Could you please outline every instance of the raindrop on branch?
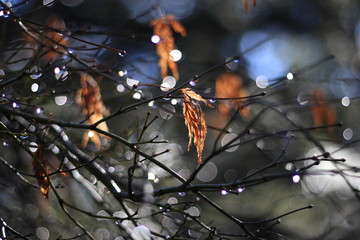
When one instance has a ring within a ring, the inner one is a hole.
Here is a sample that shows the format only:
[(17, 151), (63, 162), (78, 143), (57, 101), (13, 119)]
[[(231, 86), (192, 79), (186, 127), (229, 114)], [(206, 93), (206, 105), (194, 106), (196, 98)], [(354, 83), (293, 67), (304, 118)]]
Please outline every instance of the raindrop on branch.
[(118, 54), (120, 57), (123, 57), (128, 53), (124, 50), (120, 50), (119, 49)]
[(31, 73), (30, 77), (33, 79), (37, 79), (41, 77), (42, 75), (41, 68), (37, 66), (33, 66), (30, 70), (30, 75)]

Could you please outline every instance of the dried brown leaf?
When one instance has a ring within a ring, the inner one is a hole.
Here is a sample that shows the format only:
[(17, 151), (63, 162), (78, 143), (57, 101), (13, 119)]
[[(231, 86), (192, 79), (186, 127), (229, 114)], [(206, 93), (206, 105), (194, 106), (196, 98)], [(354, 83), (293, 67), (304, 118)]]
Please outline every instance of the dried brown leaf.
[(48, 193), (50, 189), (50, 183), (48, 177), (49, 170), (48, 169), (48, 161), (44, 152), (43, 146), (39, 146), (36, 152), (35, 151), (35, 155), (40, 162), (34, 159), (32, 163), (32, 167), (33, 167), (35, 173), (35, 177), (37, 177), (38, 183), (38, 185), (42, 193), (43, 198), (47, 199), (48, 197)]
[[(93, 77), (83, 72), (80, 79), (81, 83), (81, 89), (78, 90), (76, 98), (77, 102), (83, 110), (83, 114), (87, 116), (87, 120), (86, 123), (90, 125), (95, 123), (99, 121), (109, 114), (108, 110), (106, 108), (103, 103), (101, 96), (100, 88), (98, 84)], [(100, 138), (100, 134), (94, 131), (88, 130), (83, 137), (82, 146), (86, 148), (89, 138), (100, 150), (102, 147)], [(99, 129), (107, 132), (108, 128), (105, 121), (100, 123), (97, 127)]]
[(163, 18), (153, 20), (150, 24), (153, 28), (154, 34), (159, 36), (161, 40), (156, 46), (157, 53), (159, 57), (159, 62), (158, 62), (161, 72), (162, 79), (168, 75), (168, 69), (172, 70), (171, 71), (173, 76), (177, 79), (179, 78), (179, 74), (176, 62), (172, 61), (170, 56), (170, 52), (175, 49), (175, 44), (173, 35), (173, 31), (174, 31), (185, 37), (187, 33), (184, 27), (178, 22), (174, 16), (169, 15)]
[(198, 163), (200, 164), (202, 161), (202, 154), (204, 146), (205, 139), (207, 132), (207, 128), (203, 112), (199, 103), (200, 101), (204, 102), (208, 106), (212, 107), (208, 102), (199, 95), (194, 92), (189, 88), (185, 88), (180, 90), (182, 94), (184, 99), (183, 108), (183, 114), (185, 119), (185, 123), (188, 128), (188, 134), (189, 138), (188, 147), (188, 152), (192, 143), (196, 146), (198, 155)]
[[(216, 82), (216, 86), (215, 90), (216, 98), (239, 98), (249, 96), (247, 90), (243, 87), (242, 80), (238, 75), (230, 73), (222, 73), (217, 77)], [(244, 103), (241, 99), (232, 99), (228, 100), (219, 100), (219, 111), (222, 118), (226, 120), (228, 119), (230, 112), (232, 108), (236, 109), (244, 118), (248, 118), (250, 114), (250, 107)]]

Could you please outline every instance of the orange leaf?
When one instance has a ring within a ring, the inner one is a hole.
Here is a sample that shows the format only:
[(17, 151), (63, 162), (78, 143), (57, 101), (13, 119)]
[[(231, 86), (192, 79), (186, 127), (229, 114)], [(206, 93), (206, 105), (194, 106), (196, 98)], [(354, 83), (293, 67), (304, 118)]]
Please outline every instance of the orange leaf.
[(47, 176), (49, 172), (48, 167), (48, 161), (44, 153), (43, 146), (39, 146), (35, 154), (35, 155), (41, 163), (34, 159), (32, 165), (33, 168), (35, 172), (35, 176), (37, 177), (38, 183), (39, 186), (43, 196), (43, 198), (47, 199), (48, 197), (48, 193), (50, 189), (50, 184), (49, 180)]
[[(223, 73), (217, 77), (216, 81), (216, 85), (215, 92), (216, 98), (239, 98), (249, 96), (247, 90), (243, 87), (242, 80), (239, 76), (231, 73)], [(242, 100), (236, 99), (231, 100), (219, 100), (219, 111), (222, 118), (226, 120), (229, 116), (230, 112), (232, 108), (236, 109), (244, 118), (248, 118), (250, 114), (250, 107), (245, 104)]]
[[(78, 90), (76, 98), (77, 103), (81, 106), (83, 110), (83, 114), (88, 117), (86, 123), (90, 125), (95, 123), (104, 118), (104, 116), (108, 115), (109, 113), (102, 101), (101, 95), (100, 88), (97, 82), (93, 78), (93, 77), (83, 72), (80, 79), (82, 88)], [(82, 146), (86, 148), (89, 138), (100, 150), (102, 147), (100, 138), (100, 134), (95, 131), (88, 130), (83, 137)], [(101, 122), (97, 127), (97, 128), (107, 132), (108, 128), (106, 122)]]
[(176, 32), (185, 37), (187, 33), (184, 27), (178, 22), (174, 16), (169, 15), (163, 18), (153, 20), (150, 24), (153, 28), (154, 34), (159, 36), (161, 40), (156, 46), (157, 53), (159, 57), (159, 65), (161, 70), (161, 74), (162, 78), (166, 77), (168, 74), (168, 68), (170, 69), (174, 77), (177, 79), (179, 78), (179, 74), (176, 62), (172, 61), (170, 56), (170, 52), (175, 49), (175, 44), (172, 32), (172, 30)]
[(208, 102), (199, 95), (194, 92), (189, 88), (185, 88), (180, 90), (184, 98), (183, 108), (183, 112), (185, 120), (185, 123), (188, 128), (188, 134), (189, 138), (188, 147), (188, 152), (192, 143), (193, 142), (197, 149), (198, 157), (198, 163), (200, 164), (202, 160), (202, 154), (204, 146), (205, 139), (207, 132), (207, 128), (204, 116), (200, 106), (199, 101), (204, 102), (208, 106), (212, 107)]
[[(336, 115), (335, 111), (328, 103), (323, 92), (319, 89), (315, 89), (312, 93), (312, 112), (314, 124), (314, 126), (328, 125), (335, 124), (336, 122)], [(333, 129), (333, 128), (328, 128), (328, 133), (332, 135)]]

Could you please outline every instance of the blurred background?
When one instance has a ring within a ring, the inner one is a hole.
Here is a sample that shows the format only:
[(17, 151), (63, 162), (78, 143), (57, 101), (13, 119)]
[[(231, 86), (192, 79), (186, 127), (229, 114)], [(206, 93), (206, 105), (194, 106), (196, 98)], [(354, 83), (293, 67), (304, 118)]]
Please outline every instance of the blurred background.
[[(112, 112), (116, 111), (130, 95), (128, 105), (166, 93), (167, 89), (159, 88), (162, 82), (151, 21), (169, 15), (174, 15), (187, 31), (186, 38), (174, 32), (177, 62), (180, 77), (178, 81), (170, 79), (171, 87), (177, 87), (214, 66), (229, 62), (206, 73), (194, 82), (192, 89), (205, 98), (214, 98), (216, 94), (216, 78), (226, 72), (239, 76), (243, 88), (250, 95), (266, 92), (265, 96), (248, 100), (250, 114), (246, 117), (237, 115), (233, 108), (229, 114), (234, 117), (232, 121), (223, 118), (217, 109), (222, 101), (211, 101), (215, 108), (202, 107), (209, 127), (203, 157), (207, 157), (215, 147), (223, 146), (244, 131), (249, 131), (237, 140), (239, 144), (212, 158), (196, 177), (194, 183), (230, 183), (252, 173), (280, 157), (289, 163), (272, 167), (267, 173), (294, 171), (313, 161), (290, 161), (322, 154), (317, 142), (335, 159), (346, 158), (346, 164), (323, 162), (311, 168), (308, 175), (282, 178), (256, 186), (245, 187), (235, 194), (218, 190), (205, 193), (215, 202), (237, 218), (247, 221), (258, 221), (274, 218), (290, 211), (313, 204), (314, 209), (301, 211), (282, 218), (282, 222), (271, 228), (265, 239), (356, 239), (359, 234), (359, 196), (360, 184), (358, 170), (360, 166), (359, 150), (358, 101), (360, 94), (359, 66), (360, 30), (360, 2), (356, 0), (259, 0), (247, 10), (242, 0), (113, 0), (1, 1), (11, 8), (16, 16), (65, 31), (76, 38), (64, 38), (64, 44), (68, 47), (65, 53), (50, 57), (37, 55), (33, 45), (24, 33), (24, 28), (4, 8), (0, 13), (0, 84), (16, 78), (23, 72), (30, 73), (30, 78), (1, 86), (2, 101), (17, 99), (42, 108), (40, 112), (60, 120), (77, 122), (84, 120), (76, 100), (77, 91), (80, 87), (79, 72), (92, 68), (103, 74), (94, 77), (99, 83), (104, 104)], [(137, 110), (107, 121), (109, 130), (132, 142), (136, 141), (147, 112), (160, 116), (146, 131), (146, 139), (168, 140), (168, 143), (145, 145), (144, 151), (155, 153), (171, 149), (156, 159), (187, 179), (197, 165), (195, 146), (187, 153), (188, 134), (182, 115), (182, 103), (177, 94), (146, 103)], [(68, 219), (58, 208), (55, 197), (44, 201), (38, 191), (19, 181), (18, 176), (0, 164), (0, 217), (21, 232), (43, 240), (70, 237), (79, 233), (79, 228), (67, 226)], [(115, 216), (125, 216), (119, 205), (96, 179), (84, 170), (83, 175), (100, 191), (104, 199), (104, 206), (91, 199), (84, 187), (71, 176), (54, 180), (65, 187), (62, 193), (73, 202), (96, 214), (104, 214), (105, 205), (113, 211)], [(158, 201), (164, 204), (193, 203), (186, 210), (191, 216), (199, 216), (202, 221), (222, 232), (241, 234), (241, 229), (192, 193), (162, 195)], [(135, 153), (119, 143), (106, 143), (98, 163), (120, 178), (125, 176)], [(1, 136), (0, 155), (18, 169), (31, 173), (31, 160), (6, 134)], [(77, 214), (78, 219), (94, 233), (97, 239), (124, 239), (113, 223)], [(149, 163), (147, 176), (154, 189), (180, 184), (161, 168)], [(158, 216), (156, 221), (147, 220), (142, 223), (154, 231), (174, 234), (178, 227), (173, 218), (183, 219), (175, 214), (172, 218)], [(306, 131), (315, 141), (310, 141), (304, 131), (289, 131), (299, 127), (312, 128), (316, 118), (325, 119), (322, 125), (342, 122), (342, 127)], [(202, 230), (189, 227), (180, 232), (185, 239), (205, 239), (207, 235)], [(77, 129), (65, 129), (75, 145), (80, 147), (84, 131)], [(320, 91), (326, 109), (317, 115), (314, 106), (314, 91)], [(49, 146), (54, 165), (62, 160), (61, 150)], [(27, 143), (36, 142), (36, 136), (26, 136), (22, 139)], [(98, 150), (91, 142), (85, 150), (91, 153)], [(258, 122), (245, 129), (258, 114), (262, 114)], [(133, 92), (129, 93), (133, 84), (145, 84)], [(122, 50), (118, 53), (89, 43)], [(10, 121), (10, 117), (2, 116), (2, 122)], [(15, 123), (13, 131), (23, 131)], [(129, 207), (135, 209), (137, 205), (129, 202)], [(71, 54), (82, 61), (74, 61)], [(238, 57), (238, 61), (229, 61), (233, 57)], [(272, 109), (262, 113), (267, 106)], [(229, 239), (242, 239), (238, 236)]]

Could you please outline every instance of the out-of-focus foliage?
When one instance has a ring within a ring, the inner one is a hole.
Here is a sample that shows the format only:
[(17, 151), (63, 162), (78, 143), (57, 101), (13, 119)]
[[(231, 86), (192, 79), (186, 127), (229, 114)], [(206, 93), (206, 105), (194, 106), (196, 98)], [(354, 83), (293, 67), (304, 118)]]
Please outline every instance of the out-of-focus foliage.
[[(360, 31), (360, 2), (356, 0), (268, 0), (256, 1), (234, 0), (127, 0), (109, 1), (81, 0), (1, 1), (0, 10), (0, 220), (0, 238), (50, 239), (199, 239), (355, 239), (358, 235), (358, 211), (360, 183), (358, 104), (360, 93), (359, 69)], [(187, 150), (193, 136), (196, 149)], [(200, 107), (201, 101), (211, 104), (214, 108)]]

